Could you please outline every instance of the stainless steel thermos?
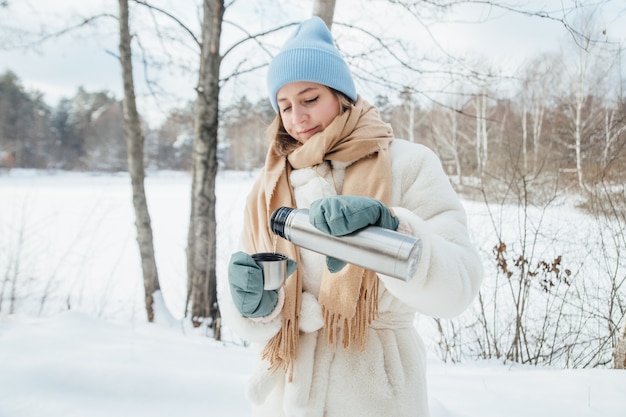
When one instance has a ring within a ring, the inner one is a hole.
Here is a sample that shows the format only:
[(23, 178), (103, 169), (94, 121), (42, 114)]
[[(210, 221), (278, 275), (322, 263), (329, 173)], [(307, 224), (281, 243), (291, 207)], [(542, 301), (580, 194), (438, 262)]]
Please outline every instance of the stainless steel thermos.
[(281, 207), (272, 213), (270, 220), (270, 227), (273, 233), (290, 241), (297, 246), (367, 269), (409, 282), (415, 273), (421, 254), (421, 240), (415, 237), (387, 229), (375, 226), (370, 226), (348, 235), (338, 237), (327, 234), (315, 228), (309, 221), (309, 213), (307, 209), (297, 209), (286, 207)]

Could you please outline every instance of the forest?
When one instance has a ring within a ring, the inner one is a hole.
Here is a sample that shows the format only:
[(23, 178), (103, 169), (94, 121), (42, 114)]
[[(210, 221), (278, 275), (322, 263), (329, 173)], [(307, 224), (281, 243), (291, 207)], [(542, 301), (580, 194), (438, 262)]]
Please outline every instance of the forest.
[[(537, 57), (525, 70), (526, 77), (517, 80), (517, 89), (508, 97), (498, 97), (487, 89), (456, 95), (454, 103), (420, 102), (408, 86), (395, 97), (379, 95), (372, 99), (398, 137), (427, 145), (439, 155), (446, 171), (461, 186), (471, 178), (480, 177), (484, 180), (502, 178), (513, 170), (551, 187), (558, 182), (564, 191), (573, 185), (585, 189), (601, 181), (624, 183), (625, 121), (623, 79), (607, 71), (602, 60), (596, 57), (596, 65), (587, 67), (587, 73), (566, 74), (567, 64), (555, 56)], [(0, 148), (3, 154), (3, 167), (92, 171), (125, 171), (127, 167), (121, 99), (106, 91), (90, 92), (81, 87), (73, 97), (64, 98), (54, 106), (44, 102), (39, 93), (25, 90), (18, 75), (8, 71), (0, 75)], [(253, 170), (263, 165), (268, 140), (263, 133), (275, 115), (267, 99), (250, 102), (244, 95), (220, 110), (219, 141), (219, 162), (222, 169)], [(148, 169), (189, 170), (193, 139), (193, 102), (186, 106), (170, 110), (161, 124), (153, 128), (144, 123), (146, 142), (145, 158)]]

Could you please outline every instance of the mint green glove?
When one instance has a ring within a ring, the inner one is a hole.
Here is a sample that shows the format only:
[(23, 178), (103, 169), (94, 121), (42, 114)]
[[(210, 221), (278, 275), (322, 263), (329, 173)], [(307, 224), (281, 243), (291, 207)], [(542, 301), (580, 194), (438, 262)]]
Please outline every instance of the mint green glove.
[[(264, 283), (263, 272), (260, 266), (255, 262), (251, 256), (244, 252), (236, 252), (231, 257), (228, 270), (229, 283), (234, 304), (243, 316), (253, 318), (264, 317), (270, 314), (276, 307), (278, 300), (278, 290), (263, 290)], [(291, 275), (295, 270), (297, 266), (295, 261), (288, 259), (287, 264), (287, 276)]]
[(336, 236), (342, 236), (361, 229), (370, 225), (374, 225), (393, 230), (397, 229), (399, 222), (398, 218), (392, 215), (391, 211), (380, 201), (372, 198), (359, 196), (340, 196), (327, 197), (314, 201), (309, 209), (309, 219), (312, 225), (323, 232)]
[(345, 267), (346, 263), (346, 262), (340, 260), (332, 257), (326, 257), (326, 262), (327, 268), (331, 273), (335, 273), (339, 271)]
[[(333, 236), (341, 236), (349, 234), (368, 226), (373, 225), (389, 229), (396, 230), (399, 224), (399, 219), (392, 215), (391, 211), (380, 201), (372, 198), (360, 196), (340, 196), (327, 197), (314, 201), (309, 209), (309, 220), (314, 227)], [(328, 270), (333, 273), (340, 270), (345, 266), (345, 262), (328, 256), (326, 262)]]

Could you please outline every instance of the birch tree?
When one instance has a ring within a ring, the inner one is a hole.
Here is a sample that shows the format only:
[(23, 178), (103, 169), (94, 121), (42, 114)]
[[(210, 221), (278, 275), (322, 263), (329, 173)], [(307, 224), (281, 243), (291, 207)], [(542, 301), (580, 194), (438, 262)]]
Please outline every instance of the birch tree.
[(622, 320), (624, 324), (623, 324), (621, 333), (618, 339), (617, 345), (614, 351), (614, 365), (615, 369), (626, 369), (626, 318)]
[(569, 123), (569, 132), (572, 138), (565, 138), (567, 147), (574, 155), (576, 176), (578, 187), (585, 192), (591, 191), (584, 173), (585, 159), (592, 149), (595, 141), (595, 135), (603, 130), (605, 116), (601, 98), (609, 95), (611, 88), (608, 84), (609, 76), (616, 62), (616, 57), (601, 44), (592, 40), (592, 34), (598, 31), (592, 15), (582, 18), (580, 34), (574, 38), (573, 53), (569, 53), (562, 59), (566, 63), (564, 72), (570, 94), (565, 96), (565, 115)]
[(487, 111), (488, 101), (486, 92), (483, 90), (473, 98), (473, 102), (475, 113), (475, 148), (477, 167), (479, 174), (481, 175), (486, 167), (488, 159), (488, 140), (487, 117)]
[(554, 87), (558, 82), (553, 74), (560, 73), (560, 64), (554, 56), (542, 55), (536, 59), (532, 60), (526, 67), (521, 86), (520, 99), (522, 126), (522, 154), (524, 173), (537, 169), (537, 165), (547, 107), (550, 102)]
[(461, 141), (466, 138), (460, 128), (459, 124), (459, 113), (448, 108), (443, 108), (436, 111), (431, 112), (431, 126), (434, 143), (443, 162), (445, 163), (451, 160), (454, 167), (454, 173), (458, 184), (463, 184), (463, 172), (460, 154), (462, 152), (461, 145)]
[(416, 120), (416, 116), (418, 111), (411, 89), (407, 87), (400, 94), (401, 105), (400, 106), (397, 113), (397, 117), (394, 117), (394, 125), (400, 127), (400, 136), (411, 142), (416, 142), (415, 134), (418, 127), (422, 122), (422, 120)]
[(129, 15), (128, 0), (119, 0), (119, 49), (124, 91), (123, 109), (124, 117), (124, 128), (127, 146), (128, 167), (131, 179), (132, 189), (132, 197), (135, 214), (135, 224), (137, 231), (137, 238), (141, 259), (145, 297), (145, 304), (148, 320), (153, 321), (155, 317), (154, 306), (154, 293), (160, 290), (153, 243), (153, 237), (150, 216), (148, 210), (144, 184), (145, 175), (144, 162), (144, 137), (141, 130), (140, 120), (136, 105), (134, 83), (132, 69), (131, 37), (129, 26)]

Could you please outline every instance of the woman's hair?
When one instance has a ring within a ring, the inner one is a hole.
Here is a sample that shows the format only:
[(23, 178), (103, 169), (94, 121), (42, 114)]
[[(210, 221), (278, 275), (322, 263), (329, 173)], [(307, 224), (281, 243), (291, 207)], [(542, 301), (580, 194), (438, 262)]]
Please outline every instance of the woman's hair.
[[(289, 135), (284, 127), (280, 113), (278, 112), (267, 130), (267, 134), (271, 141), (276, 141), (275, 148), (279, 156), (285, 156), (301, 145), (301, 143)], [(344, 94), (327, 86), (337, 97), (339, 102), (340, 108), (339, 114), (342, 114), (352, 106), (353, 101)]]

